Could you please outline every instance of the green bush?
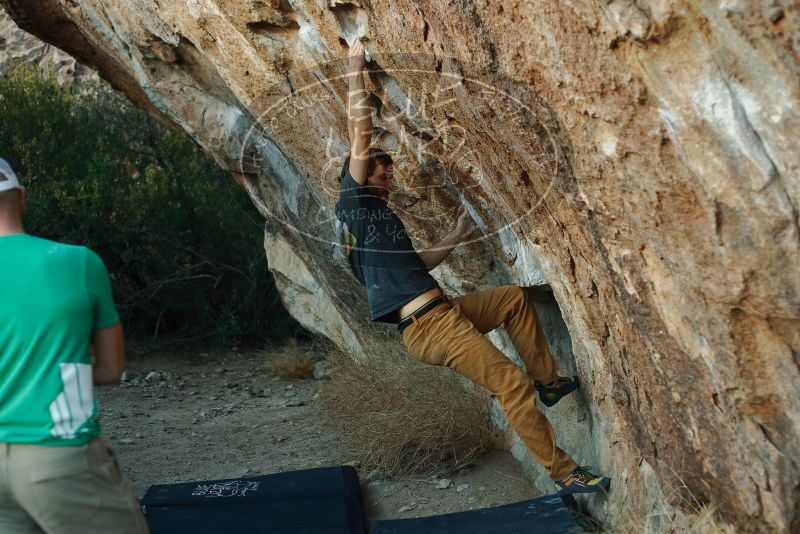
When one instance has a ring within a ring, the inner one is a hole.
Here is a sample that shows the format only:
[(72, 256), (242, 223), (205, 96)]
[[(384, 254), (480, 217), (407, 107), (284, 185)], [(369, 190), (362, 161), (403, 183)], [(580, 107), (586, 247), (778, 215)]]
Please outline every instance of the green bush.
[(112, 276), (117, 304), (128, 332), (155, 337), (162, 335), (199, 339), (213, 335), (220, 341), (281, 336), (296, 327), (282, 307), (267, 267), (263, 247), (263, 221), (241, 188), (184, 134), (173, 132), (101, 84), (80, 91), (35, 68), (19, 64), (0, 79), (0, 155), (10, 161), (29, 191), (25, 220), (27, 232), (58, 241), (87, 245), (104, 259)]

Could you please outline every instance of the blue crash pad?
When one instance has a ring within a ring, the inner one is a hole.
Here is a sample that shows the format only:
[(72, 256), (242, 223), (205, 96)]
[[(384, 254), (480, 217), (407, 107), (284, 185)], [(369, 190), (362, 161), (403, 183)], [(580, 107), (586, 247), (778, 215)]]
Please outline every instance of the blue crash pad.
[(371, 530), (372, 534), (490, 534), (577, 534), (585, 531), (574, 521), (572, 514), (558, 495), (552, 495), (535, 499), (489, 508), (429, 517), (394, 520), (375, 521)]
[(264, 532), (279, 534), (362, 534), (366, 531), (359, 483), (356, 472), (351, 466), (296, 471), (248, 478), (204, 481), (176, 484), (151, 486), (141, 503), (152, 534), (188, 532), (195, 534), (253, 533)]

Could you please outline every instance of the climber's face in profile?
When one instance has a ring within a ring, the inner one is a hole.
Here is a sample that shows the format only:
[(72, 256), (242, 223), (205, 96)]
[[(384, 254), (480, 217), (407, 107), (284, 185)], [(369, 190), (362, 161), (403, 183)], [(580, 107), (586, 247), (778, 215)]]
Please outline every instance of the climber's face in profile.
[(377, 163), (374, 170), (373, 174), (367, 178), (367, 183), (371, 188), (375, 195), (385, 199), (387, 199), (389, 195), (394, 188), (393, 175), (393, 165), (385, 165), (381, 163)]

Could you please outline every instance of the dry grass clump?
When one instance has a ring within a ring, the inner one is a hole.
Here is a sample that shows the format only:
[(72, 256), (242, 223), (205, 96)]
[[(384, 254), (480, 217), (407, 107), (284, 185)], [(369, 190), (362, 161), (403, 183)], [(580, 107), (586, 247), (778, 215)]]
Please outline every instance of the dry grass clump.
[(358, 361), (336, 352), (330, 352), (327, 359), (333, 368), (331, 379), (322, 385), (321, 394), (323, 410), (333, 423), (341, 427), (346, 440), (343, 445), (349, 455), (372, 474), (393, 475), (438, 471), (444, 468), (457, 469), (473, 462), (493, 447), (491, 425), (488, 403), (478, 391), (466, 389), (457, 376), (448, 370), (422, 364), (409, 357), (394, 354), (375, 356), (366, 361)]
[(265, 357), (264, 369), (270, 373), (285, 379), (300, 379), (312, 377), (316, 360), (308, 353), (304, 347), (295, 341), (291, 341), (285, 345), (271, 349), (262, 353)]
[(736, 534), (734, 527), (720, 521), (716, 509), (711, 505), (706, 504), (691, 512), (685, 513), (674, 510), (659, 514), (657, 518), (652, 514), (631, 523), (615, 530), (615, 532), (624, 533), (636, 532), (644, 534), (680, 533), (693, 534)]
[(676, 477), (677, 482), (673, 483), (670, 490), (664, 493), (660, 501), (651, 506), (651, 510), (646, 514), (639, 516), (626, 515), (612, 531), (620, 534), (634, 532), (645, 534), (677, 533), (698, 534), (736, 534), (734, 527), (721, 521), (717, 510), (712, 504), (700, 502), (697, 498), (680, 478)]

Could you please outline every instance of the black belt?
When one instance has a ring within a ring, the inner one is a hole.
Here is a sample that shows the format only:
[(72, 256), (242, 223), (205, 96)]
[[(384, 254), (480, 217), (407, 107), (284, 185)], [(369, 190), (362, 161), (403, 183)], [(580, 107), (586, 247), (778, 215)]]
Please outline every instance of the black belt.
[(443, 294), (433, 298), (419, 308), (414, 312), (402, 320), (398, 324), (398, 330), (401, 334), (405, 328), (411, 324), (416, 317), (417, 320), (440, 303), (449, 301), (446, 296)]

